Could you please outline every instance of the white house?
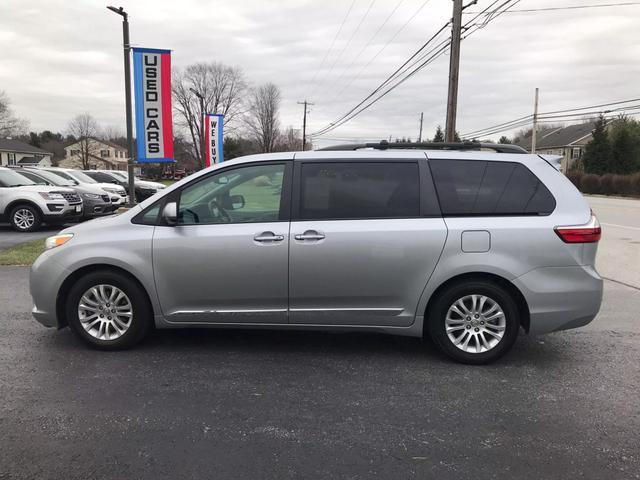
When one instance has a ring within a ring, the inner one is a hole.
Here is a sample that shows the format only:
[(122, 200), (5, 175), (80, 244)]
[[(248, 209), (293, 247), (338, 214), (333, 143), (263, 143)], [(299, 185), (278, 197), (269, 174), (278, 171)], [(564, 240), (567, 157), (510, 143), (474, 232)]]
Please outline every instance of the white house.
[(121, 146), (109, 141), (92, 138), (85, 138), (65, 147), (65, 158), (60, 162), (60, 166), (67, 168), (83, 168), (83, 158), (87, 157), (90, 168), (95, 169), (122, 170), (126, 170), (128, 160), (127, 149)]
[(42, 149), (33, 146), (18, 140), (10, 139), (4, 139), (0, 138), (0, 165), (6, 166), (9, 165), (27, 165), (52, 166), (51, 159), (53, 154)]

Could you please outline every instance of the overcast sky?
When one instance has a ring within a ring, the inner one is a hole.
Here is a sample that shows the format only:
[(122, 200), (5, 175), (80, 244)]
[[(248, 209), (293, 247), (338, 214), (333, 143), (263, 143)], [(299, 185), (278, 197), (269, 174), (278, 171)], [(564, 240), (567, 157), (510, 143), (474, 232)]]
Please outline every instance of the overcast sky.
[[(218, 61), (242, 68), (251, 85), (271, 81), (282, 88), (282, 123), (301, 128), (302, 107), (295, 102), (306, 99), (315, 103), (309, 114), (309, 133), (319, 129), (355, 106), (451, 17), (451, 0), (431, 0), (366, 69), (362, 69), (422, 6), (425, 0), (356, 0), (332, 50), (330, 46), (352, 0), (179, 0), (123, 0), (113, 5), (122, 6), (130, 13), (132, 45), (173, 49), (173, 65), (179, 67), (201, 61)], [(639, 6), (505, 14), (463, 42), (459, 92), (458, 129), (465, 133), (532, 113), (534, 88), (539, 86), (541, 111), (590, 105), (639, 97), (640, 63)], [(118, 126), (124, 131), (123, 72), (120, 18), (105, 9), (105, 0), (1, 0), (0, 5), (0, 90), (6, 90), (18, 115), (29, 120), (32, 130), (64, 131), (71, 116), (86, 111), (91, 112), (103, 126)], [(347, 139), (402, 137), (417, 138), (420, 112), (424, 112), (425, 136), (432, 136), (437, 124), (444, 124), (447, 90), (448, 56), (443, 56), (355, 119), (327, 135), (321, 145)], [(620, 0), (523, 0), (514, 9), (610, 3)], [(490, 4), (491, 0), (481, 0), (467, 11), (476, 11)]]

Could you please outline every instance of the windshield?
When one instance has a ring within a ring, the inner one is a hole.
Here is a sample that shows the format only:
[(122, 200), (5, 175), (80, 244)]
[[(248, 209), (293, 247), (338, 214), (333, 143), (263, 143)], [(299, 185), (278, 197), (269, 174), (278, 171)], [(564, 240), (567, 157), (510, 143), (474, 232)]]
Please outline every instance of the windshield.
[(59, 175), (55, 174), (50, 171), (42, 169), (38, 169), (33, 172), (46, 179), (51, 183), (56, 186), (74, 186), (78, 183), (74, 180), (70, 180), (66, 179)]
[(27, 178), (11, 170), (0, 170), (0, 186), (5, 187), (10, 187), (31, 185), (35, 185), (35, 183)]
[(107, 173), (122, 180), (127, 180), (128, 178), (127, 174), (125, 172), (115, 171), (110, 171)]
[(64, 172), (66, 173), (74, 179), (82, 183), (98, 183), (97, 181), (89, 176), (83, 172), (79, 171), (75, 171), (71, 172)]
[(78, 185), (79, 182), (65, 172), (57, 170), (47, 170), (47, 172), (49, 172), (60, 177), (66, 181), (68, 182), (63, 185), (70, 186)]

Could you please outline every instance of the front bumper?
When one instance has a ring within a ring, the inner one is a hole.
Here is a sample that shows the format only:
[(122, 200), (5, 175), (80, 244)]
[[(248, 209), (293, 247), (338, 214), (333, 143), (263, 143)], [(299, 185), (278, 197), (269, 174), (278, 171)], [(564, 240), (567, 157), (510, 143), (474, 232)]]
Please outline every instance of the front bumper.
[(36, 260), (32, 266), (30, 272), (30, 291), (34, 305), (32, 311), (32, 315), (38, 322), (47, 327), (61, 328), (61, 326), (57, 317), (56, 306), (58, 293), (63, 282), (70, 272), (53, 260), (47, 258), (49, 252), (44, 252)]
[(93, 218), (108, 215), (113, 212), (112, 202), (106, 202), (103, 200), (84, 199), (83, 218)]
[(43, 213), (43, 218), (45, 223), (63, 223), (75, 220), (81, 217), (83, 213), (83, 204), (81, 203), (74, 204), (47, 202), (47, 211)]
[(603, 281), (592, 265), (568, 267), (544, 267), (535, 269), (513, 280), (514, 285), (522, 292), (529, 307), (530, 315), (530, 326), (529, 333), (534, 335), (575, 328), (583, 326), (591, 322), (597, 314), (601, 306), (603, 287)]

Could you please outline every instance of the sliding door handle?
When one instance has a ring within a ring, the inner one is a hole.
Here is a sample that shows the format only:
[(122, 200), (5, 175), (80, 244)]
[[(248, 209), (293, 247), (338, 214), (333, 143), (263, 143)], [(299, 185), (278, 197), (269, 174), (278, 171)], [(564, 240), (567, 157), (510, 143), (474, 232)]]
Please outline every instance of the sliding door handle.
[(296, 234), (294, 237), (295, 239), (300, 241), (311, 240), (315, 240), (315, 241), (324, 239), (325, 235), (314, 230), (309, 230), (307, 231), (306, 231), (302, 234)]

